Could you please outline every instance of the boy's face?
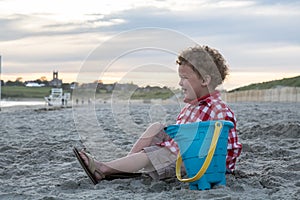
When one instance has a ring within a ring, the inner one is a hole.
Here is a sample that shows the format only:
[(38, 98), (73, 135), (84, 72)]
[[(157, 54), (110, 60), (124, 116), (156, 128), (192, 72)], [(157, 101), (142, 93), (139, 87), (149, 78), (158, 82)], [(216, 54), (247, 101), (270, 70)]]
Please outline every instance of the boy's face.
[(186, 65), (179, 65), (178, 71), (180, 79), (179, 85), (180, 85), (183, 91), (184, 95), (184, 102), (189, 102), (197, 98), (199, 98), (207, 94), (206, 91), (205, 87), (203, 87), (203, 79), (198, 76), (193, 70), (190, 66)]

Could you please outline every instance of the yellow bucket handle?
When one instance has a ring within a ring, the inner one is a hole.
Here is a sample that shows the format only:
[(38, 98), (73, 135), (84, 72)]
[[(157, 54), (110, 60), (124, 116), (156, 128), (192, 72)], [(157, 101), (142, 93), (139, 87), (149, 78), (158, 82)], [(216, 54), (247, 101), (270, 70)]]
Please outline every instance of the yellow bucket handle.
[(178, 180), (182, 182), (192, 182), (197, 180), (201, 178), (206, 171), (211, 162), (212, 159), (216, 148), (217, 143), (222, 127), (222, 123), (218, 121), (215, 124), (215, 128), (211, 144), (206, 158), (201, 168), (195, 176), (191, 178), (183, 179), (181, 177), (181, 172), (182, 158), (179, 151), (176, 163), (176, 175)]

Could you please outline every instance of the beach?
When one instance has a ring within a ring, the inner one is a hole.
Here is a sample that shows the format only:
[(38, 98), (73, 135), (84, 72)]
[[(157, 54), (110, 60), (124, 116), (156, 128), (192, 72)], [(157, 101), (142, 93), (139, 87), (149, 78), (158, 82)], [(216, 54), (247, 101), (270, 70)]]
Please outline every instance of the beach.
[(178, 181), (176, 177), (165, 180), (158, 181), (146, 176), (128, 179), (105, 180), (94, 186), (81, 168), (72, 151), (73, 146), (80, 148), (86, 147), (98, 160), (105, 161), (125, 156), (136, 140), (149, 124), (158, 121), (167, 124), (173, 124), (181, 107), (175, 103), (152, 104), (148, 103), (129, 103), (125, 104), (98, 102), (96, 104), (59, 109), (47, 110), (42, 105), (10, 107), (1, 108), (0, 117), (1, 124), (0, 155), (0, 181), (1, 185), (0, 194), (0, 199), (133, 199), (219, 199), (300, 199), (300, 103), (234, 103), (228, 104), (235, 113), (238, 121), (237, 126), (240, 141), (243, 145), (243, 149), (236, 166), (235, 174), (226, 176), (227, 182), (226, 186), (220, 186), (209, 190), (201, 191), (189, 190), (189, 185)]

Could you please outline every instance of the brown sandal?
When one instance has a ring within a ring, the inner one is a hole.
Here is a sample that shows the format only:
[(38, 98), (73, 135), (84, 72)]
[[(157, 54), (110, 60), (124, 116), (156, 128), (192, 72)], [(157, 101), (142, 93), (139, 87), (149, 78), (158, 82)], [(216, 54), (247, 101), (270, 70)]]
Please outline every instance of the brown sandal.
[(88, 167), (84, 162), (84, 161), (80, 155), (79, 152), (75, 146), (73, 149), (73, 151), (77, 159), (86, 173), (93, 183), (95, 185), (99, 183), (99, 180), (98, 181), (94, 173), (98, 173), (101, 177), (101, 179), (100, 180), (105, 179), (105, 175), (100, 171), (96, 169), (94, 158), (89, 154), (83, 151), (81, 152), (87, 157), (88, 161)]

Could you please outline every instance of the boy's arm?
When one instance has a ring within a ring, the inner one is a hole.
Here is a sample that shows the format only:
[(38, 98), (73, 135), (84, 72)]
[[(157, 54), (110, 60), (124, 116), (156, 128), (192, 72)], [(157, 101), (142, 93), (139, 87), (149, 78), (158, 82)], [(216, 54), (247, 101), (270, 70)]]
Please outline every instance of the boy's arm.
[(226, 165), (228, 169), (228, 170), (233, 171), (235, 168), (235, 164), (237, 160), (237, 158), (240, 154), (242, 149), (242, 145), (238, 142), (238, 138), (237, 136), (236, 129), (234, 126), (229, 132), (228, 139), (227, 154), (226, 161)]

